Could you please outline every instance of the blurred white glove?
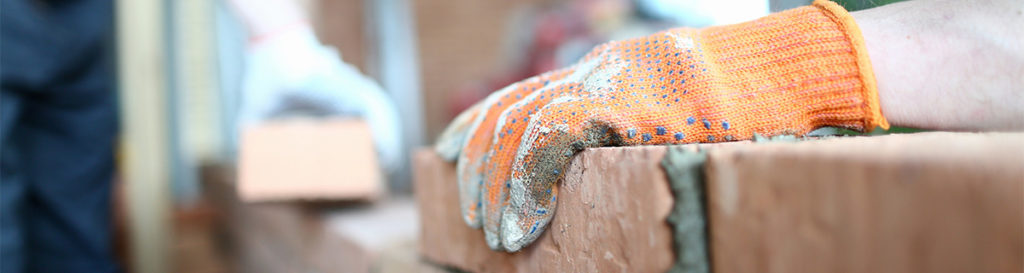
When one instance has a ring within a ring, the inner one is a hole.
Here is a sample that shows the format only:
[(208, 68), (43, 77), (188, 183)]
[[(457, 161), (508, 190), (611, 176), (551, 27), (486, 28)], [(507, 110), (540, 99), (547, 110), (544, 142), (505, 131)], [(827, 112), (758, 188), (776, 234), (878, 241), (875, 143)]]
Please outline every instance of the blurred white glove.
[(289, 111), (300, 110), (312, 111), (317, 115), (361, 117), (371, 128), (381, 167), (390, 172), (399, 168), (402, 156), (401, 141), (402, 131), (397, 110), (394, 103), (376, 82), (360, 73), (356, 68), (342, 62), (340, 57), (334, 49), (320, 44), (310, 26), (304, 22), (282, 31), (263, 36), (250, 46), (243, 85), (242, 105), (239, 115), (239, 127), (244, 128)]

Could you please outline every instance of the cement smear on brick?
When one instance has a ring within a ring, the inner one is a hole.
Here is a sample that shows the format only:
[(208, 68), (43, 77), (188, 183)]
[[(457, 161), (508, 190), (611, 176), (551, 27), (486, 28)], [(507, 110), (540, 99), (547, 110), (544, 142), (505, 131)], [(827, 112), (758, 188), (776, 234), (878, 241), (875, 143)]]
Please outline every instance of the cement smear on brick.
[(674, 231), (675, 248), (677, 257), (676, 262), (670, 272), (703, 273), (710, 272), (710, 264), (708, 254), (705, 190), (704, 183), (704, 165), (706, 161), (706, 153), (682, 146), (671, 146), (662, 162), (675, 198), (673, 210), (669, 215), (668, 220)]

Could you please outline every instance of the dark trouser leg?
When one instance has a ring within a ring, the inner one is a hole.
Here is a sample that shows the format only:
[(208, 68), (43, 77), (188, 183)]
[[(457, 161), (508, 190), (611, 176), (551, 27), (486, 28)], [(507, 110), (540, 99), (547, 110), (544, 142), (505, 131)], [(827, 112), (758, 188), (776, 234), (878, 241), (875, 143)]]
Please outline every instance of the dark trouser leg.
[(12, 94), (3, 91), (0, 95), (0, 272), (22, 272), (24, 268), (25, 255), (24, 250), (24, 229), (22, 213), (24, 207), (25, 193), (25, 183), (24, 176), (20, 171), (24, 169), (18, 165), (20, 152), (18, 148), (10, 138), (20, 113), (20, 98)]
[[(111, 0), (48, 1), (24, 0), (0, 0), (4, 9), (0, 34), (4, 47), (0, 54), (3, 102), (2, 171), (2, 218), (3, 272), (110, 272), (116, 270), (111, 248), (111, 187), (113, 171), (113, 152), (117, 128), (114, 73), (112, 59), (113, 4)], [(17, 98), (17, 103), (11, 104), (9, 98)]]
[(83, 65), (81, 74), (53, 86), (54, 92), (27, 103), (24, 109), (23, 125), (17, 134), (24, 134), (21, 144), (25, 152), (21, 156), (27, 179), (28, 198), (25, 203), (28, 269), (33, 272), (116, 272), (111, 245), (111, 217), (112, 213), (111, 188), (114, 165), (114, 147), (117, 129), (116, 101), (109, 52), (97, 52), (97, 57)]

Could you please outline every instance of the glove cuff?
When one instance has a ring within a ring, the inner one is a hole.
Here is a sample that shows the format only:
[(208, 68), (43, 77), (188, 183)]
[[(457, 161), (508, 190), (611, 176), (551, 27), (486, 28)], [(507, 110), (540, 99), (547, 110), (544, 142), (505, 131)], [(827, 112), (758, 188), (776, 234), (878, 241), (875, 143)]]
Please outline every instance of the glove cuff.
[(838, 5), (829, 1), (818, 0), (812, 5), (776, 13), (754, 21), (733, 25), (705, 28), (697, 32), (707, 61), (713, 63), (715, 78), (722, 79), (718, 88), (724, 88), (723, 92), (738, 92), (735, 103), (750, 106), (742, 109), (743, 115), (751, 115), (750, 119), (763, 119), (767, 117), (781, 117), (775, 121), (791, 124), (775, 124), (794, 132), (784, 132), (801, 134), (822, 126), (842, 127), (862, 131), (870, 131), (877, 127), (888, 128), (889, 124), (881, 113), (876, 83), (864, 41), (851, 15)]
[(856, 57), (856, 62), (862, 85), (861, 92), (862, 97), (865, 101), (864, 106), (865, 117), (864, 122), (866, 131), (871, 131), (876, 127), (880, 127), (884, 129), (889, 129), (890, 125), (881, 112), (877, 84), (864, 39), (859, 28), (851, 14), (842, 7), (834, 2), (825, 0), (815, 0), (813, 6), (819, 8), (824, 11), (827, 16), (840, 26), (849, 42), (853, 53)]

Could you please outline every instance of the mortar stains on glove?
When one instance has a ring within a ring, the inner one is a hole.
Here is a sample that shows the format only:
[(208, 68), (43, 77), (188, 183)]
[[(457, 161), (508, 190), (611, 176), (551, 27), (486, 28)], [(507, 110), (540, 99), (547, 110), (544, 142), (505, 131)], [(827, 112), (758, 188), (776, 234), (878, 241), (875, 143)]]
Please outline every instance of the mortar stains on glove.
[(880, 112), (874, 80), (863, 42), (850, 14), (834, 3), (819, 1), (813, 5), (778, 13), (748, 23), (700, 29), (673, 29), (645, 37), (608, 43), (598, 46), (575, 65), (527, 79), (496, 92), (460, 116), (445, 132), (437, 148), (451, 158), (456, 155), (461, 207), (464, 218), (470, 226), (484, 228), (488, 245), (495, 250), (516, 251), (538, 238), (554, 215), (558, 190), (556, 185), (574, 154), (588, 147), (716, 142), (749, 139), (755, 134), (770, 136), (784, 134), (802, 135), (824, 125), (864, 131), (889, 126)]

